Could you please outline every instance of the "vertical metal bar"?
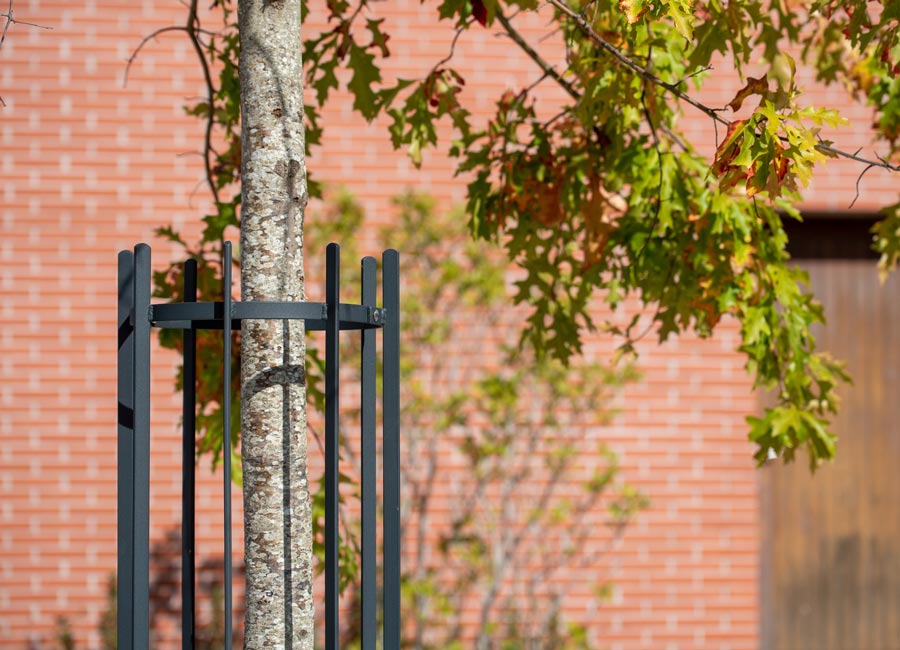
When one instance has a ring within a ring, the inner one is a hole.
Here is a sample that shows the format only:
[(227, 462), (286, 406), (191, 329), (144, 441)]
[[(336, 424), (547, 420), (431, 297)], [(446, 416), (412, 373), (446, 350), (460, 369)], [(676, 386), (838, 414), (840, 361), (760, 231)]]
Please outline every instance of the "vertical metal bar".
[(231, 242), (224, 242), (223, 277), (223, 422), (224, 510), (224, 534), (225, 644), (225, 650), (231, 650), (233, 633), (232, 612), (232, 522), (231, 499), (231, 462), (232, 458), (231, 435), (231, 402), (232, 302), (231, 296), (232, 284), (232, 253)]
[(134, 410), (134, 340), (132, 318), (134, 310), (134, 255), (132, 251), (121, 251), (118, 256), (118, 377), (117, 386), (118, 400), (117, 533), (117, 636), (125, 646), (130, 646), (133, 635), (134, 610), (133, 606), (134, 536)]
[(383, 374), (383, 476), (384, 506), (383, 532), (384, 598), (384, 650), (399, 650), (401, 629), (400, 610), (401, 545), (400, 532), (400, 398), (399, 394), (400, 374), (400, 301), (399, 256), (397, 250), (388, 250), (383, 253), (383, 305), (384, 309)]
[[(362, 329), (361, 370), (361, 556), (361, 650), (376, 650), (377, 620), (376, 489), (376, 331), (372, 329)], [(366, 256), (361, 263), (361, 304), (375, 308), (376, 302), (376, 259)]]
[(150, 470), (150, 328), (149, 313), (151, 290), (151, 255), (149, 246), (139, 243), (134, 250), (134, 354), (134, 524), (134, 574), (133, 579), (134, 633), (132, 649), (137, 650), (149, 650), (149, 550), (150, 520), (149, 503)]
[[(182, 394), (183, 400), (182, 423), (183, 434), (182, 447), (182, 590), (182, 650), (190, 650), (194, 649), (195, 597), (195, 448), (196, 424), (196, 330), (192, 327), (183, 331), (183, 353)], [(184, 264), (184, 303), (197, 301), (197, 260), (191, 259)]]
[(338, 650), (339, 632), (339, 568), (338, 564), (339, 528), (338, 508), (339, 500), (339, 469), (338, 465), (339, 443), (339, 345), (340, 325), (339, 316), (340, 294), (340, 247), (333, 243), (326, 248), (326, 285), (327, 321), (326, 325), (325, 432), (325, 618), (325, 650)]

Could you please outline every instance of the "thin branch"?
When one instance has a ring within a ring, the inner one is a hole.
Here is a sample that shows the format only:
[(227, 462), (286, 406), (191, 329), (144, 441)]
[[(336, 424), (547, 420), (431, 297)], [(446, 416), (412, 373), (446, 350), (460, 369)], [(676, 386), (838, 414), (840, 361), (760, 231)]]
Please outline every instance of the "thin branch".
[[(192, 210), (196, 208), (193, 202), (195, 196), (199, 190), (202, 185), (206, 184), (206, 180), (205, 178), (196, 182), (188, 196), (188, 205)], [(203, 156), (202, 152), (196, 152), (198, 156)]]
[[(663, 185), (664, 180), (663, 176), (662, 153), (660, 146), (660, 140), (646, 101), (647, 83), (644, 82), (640, 98), (643, 112), (650, 129), (653, 141), (654, 148), (657, 154), (657, 160), (659, 169), (656, 208), (650, 226), (648, 236), (640, 250), (636, 259), (636, 263), (640, 261), (652, 237), (654, 231), (657, 226), (661, 212)], [(648, 50), (648, 61), (650, 61), (652, 56), (652, 45)]]
[[(561, 0), (547, 0), (548, 3), (557, 8), (559, 12), (573, 20), (582, 33), (595, 43), (599, 48), (609, 54), (621, 64), (640, 77), (662, 88), (677, 98), (689, 104), (709, 117), (716, 124), (731, 126), (732, 122), (719, 114), (723, 109), (715, 109), (704, 104), (682, 91), (677, 87), (685, 80), (681, 80), (675, 84), (664, 81), (647, 69), (631, 59), (627, 55), (607, 41), (594, 30), (580, 14), (576, 12)], [(818, 143), (816, 149), (831, 156), (844, 158), (896, 172), (900, 171), (900, 165), (893, 165), (881, 158), (877, 161), (846, 152), (824, 143)], [(780, 139), (786, 140), (785, 136)]]
[[(3, 14), (0, 14), (0, 18), (7, 18), (1, 34), (0, 32), (0, 47), (1, 49), (8, 31), (11, 25), (16, 24), (20, 24), (47, 30), (51, 30), (54, 28), (26, 21), (16, 20), (14, 16), (13, 4), (13, 0), (9, 0), (7, 13)], [(0, 98), (0, 106), (5, 107), (7, 106), (1, 95)]]
[(515, 8), (512, 12), (507, 18), (510, 20), (514, 19), (517, 16), (523, 11), (523, 8), (520, 6)]
[(559, 27), (545, 34), (538, 39), (537, 43), (542, 43), (552, 38), (562, 31)]
[(543, 130), (547, 130), (553, 123), (567, 115), (570, 111), (570, 108), (566, 108), (561, 111), (552, 117), (543, 124)]
[[(581, 17), (586, 17), (588, 12), (592, 6), (596, 3), (596, 0), (588, 0), (580, 13)], [(595, 15), (596, 17), (596, 10)]]
[[(621, 347), (632, 347), (643, 339), (653, 330), (662, 311), (662, 301), (659, 301), (652, 317), (643, 332), (636, 337), (631, 336), (631, 329), (637, 324), (637, 320), (630, 325), (624, 334), (625, 342)], [(670, 287), (674, 274), (675, 266), (674, 257), (670, 262), (666, 277), (663, 287)], [(676, 289), (676, 298), (680, 297), (682, 286), (679, 282)]]
[(214, 123), (214, 111), (215, 87), (212, 80), (209, 64), (204, 55), (202, 45), (199, 39), (198, 31), (201, 27), (197, 11), (197, 0), (191, 0), (187, 24), (190, 38), (202, 67), (208, 95), (208, 112), (204, 146), (204, 160), (207, 179), (217, 210), (220, 201), (217, 186), (213, 175), (210, 157), (212, 148), (211, 140)]
[(346, 21), (348, 25), (351, 25), (361, 12), (366, 5), (366, 1), (361, 1), (354, 11), (350, 18)]
[[(661, 154), (659, 149), (660, 141), (658, 136), (657, 129), (652, 119), (646, 100), (647, 88), (647, 84), (643, 83), (641, 91), (640, 100), (645, 119), (650, 129), (655, 148), (657, 152), (659, 160), (661, 164)], [(648, 49), (647, 57), (648, 63), (652, 61), (652, 44)], [(660, 187), (662, 184), (662, 173), (660, 164)]]
[(680, 148), (687, 153), (689, 151), (689, 147), (682, 139), (665, 124), (661, 124), (657, 126), (666, 136)]
[(550, 76), (547, 72), (543, 72), (539, 77), (528, 86), (523, 89), (519, 94), (520, 100), (524, 101), (526, 97), (530, 94), (532, 90), (545, 80), (549, 76)]
[(23, 25), (30, 26), (42, 29), (50, 30), (54, 29), (51, 27), (42, 25), (35, 23), (20, 20), (16, 20), (11, 14), (0, 14), (0, 17), (4, 17), (8, 19), (8, 23), (10, 22)]
[(215, 153), (212, 143), (212, 133), (215, 122), (214, 102), (216, 90), (213, 82), (209, 64), (204, 54), (204, 46), (200, 39), (200, 34), (215, 36), (214, 32), (201, 28), (198, 12), (198, 0), (191, 0), (188, 10), (188, 16), (185, 25), (173, 25), (160, 28), (142, 39), (130, 56), (127, 62), (124, 77), (123, 85), (127, 85), (130, 68), (145, 45), (151, 40), (164, 33), (178, 31), (186, 33), (194, 48), (201, 66), (207, 91), (207, 102), (208, 110), (204, 141), (203, 155), (206, 180), (216, 206), (220, 203), (218, 189), (214, 176), (211, 158)]
[[(522, 526), (513, 533), (500, 548), (499, 566), (495, 566), (491, 576), (491, 585), (481, 601), (480, 614), (480, 638), (484, 635), (493, 605), (499, 592), (506, 574), (523, 540), (528, 534), (533, 532), (542, 515), (546, 513), (548, 504), (555, 494), (556, 488), (567, 467), (562, 463), (554, 468), (536, 501), (535, 506), (529, 514)], [(505, 534), (509, 532), (508, 527), (504, 525), (501, 532)], [(508, 504), (509, 500), (505, 499), (503, 504)]]
[(679, 86), (685, 83), (689, 80), (706, 72), (713, 70), (712, 65), (706, 65), (696, 70), (685, 76), (675, 83), (674, 85)]
[[(24, 20), (13, 20), (13, 22), (18, 25), (27, 25), (30, 27), (36, 27), (39, 29), (53, 29), (52, 27), (48, 27), (45, 25), (39, 25), (36, 23), (30, 23)], [(13, 18), (8, 14), (0, 14), (0, 18)]]
[(883, 168), (893, 172), (900, 172), (900, 165), (893, 165), (876, 153), (877, 162), (860, 156), (855, 153), (852, 154), (823, 143), (820, 143), (815, 146), (818, 150), (836, 157), (840, 157), (876, 167)]
[(572, 98), (576, 100), (580, 99), (580, 95), (570, 83), (566, 80), (528, 44), (522, 36), (515, 29), (510, 22), (502, 13), (498, 13), (496, 17), (498, 21), (504, 28), (507, 34), (544, 72), (548, 76), (554, 79)]
[[(189, 27), (181, 25), (172, 25), (158, 29), (145, 37), (141, 41), (129, 57), (124, 75), (123, 87), (127, 87), (127, 84), (131, 66), (134, 62), (145, 45), (151, 40), (166, 32), (177, 31), (186, 32), (190, 37), (192, 32)], [(213, 37), (217, 35), (216, 32), (200, 28), (198, 25), (195, 31), (199, 34), (201, 33), (207, 36)]]
[(860, 183), (867, 172), (875, 166), (869, 163), (862, 171), (859, 175), (856, 181), (856, 188), (855, 195), (848, 207), (848, 210), (853, 208), (860, 196)]
[(451, 42), (450, 49), (447, 55), (436, 63), (432, 68), (431, 73), (433, 73), (443, 65), (451, 60), (454, 56), (457, 43), (462, 33), (468, 28), (472, 21), (471, 19), (456, 29), (454, 36)]
[(128, 58), (124, 74), (123, 87), (127, 87), (128, 80), (131, 67), (145, 45), (151, 40), (164, 33), (175, 31), (189, 33), (188, 27), (180, 25), (173, 25), (161, 28), (144, 37)]
[(1, 48), (11, 25), (16, 24), (20, 24), (47, 30), (51, 30), (54, 28), (30, 22), (15, 19), (13, 4), (13, 0), (9, 0), (7, 13), (3, 14), (0, 14), (0, 18), (7, 18), (3, 30), (0, 34), (0, 46)]
[[(581, 95), (574, 86), (561, 76), (556, 69), (543, 59), (512, 26), (508, 18), (499, 13), (497, 19), (505, 28), (509, 36), (538, 66), (545, 74), (540, 78), (525, 91), (529, 91), (546, 77), (550, 77), (560, 85), (571, 98), (577, 102), (581, 99)], [(677, 135), (664, 125), (659, 125), (660, 130), (686, 152), (689, 148)], [(547, 129), (555, 122), (569, 113), (571, 109), (565, 108), (544, 123), (543, 128)], [(681, 83), (691, 77), (704, 72), (708, 68), (703, 68), (677, 82)], [(645, 110), (645, 116), (656, 140), (656, 128), (649, 120), (649, 116)]]
[(635, 62), (595, 32), (582, 16), (560, 0), (547, 0), (562, 13), (572, 19), (583, 33), (602, 49), (612, 56), (623, 65), (642, 78), (665, 89), (670, 93), (701, 111), (714, 120), (726, 125), (730, 123), (718, 114), (718, 110), (707, 106), (680, 90), (676, 85), (663, 80), (639, 64)]

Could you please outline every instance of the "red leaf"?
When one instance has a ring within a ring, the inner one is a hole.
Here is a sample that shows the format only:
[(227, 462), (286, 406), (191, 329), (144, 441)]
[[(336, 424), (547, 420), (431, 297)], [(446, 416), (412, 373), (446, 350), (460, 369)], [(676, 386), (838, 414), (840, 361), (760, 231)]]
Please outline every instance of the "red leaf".
[(472, 12), (473, 17), (483, 26), (486, 26), (487, 20), (487, 9), (483, 0), (471, 0)]

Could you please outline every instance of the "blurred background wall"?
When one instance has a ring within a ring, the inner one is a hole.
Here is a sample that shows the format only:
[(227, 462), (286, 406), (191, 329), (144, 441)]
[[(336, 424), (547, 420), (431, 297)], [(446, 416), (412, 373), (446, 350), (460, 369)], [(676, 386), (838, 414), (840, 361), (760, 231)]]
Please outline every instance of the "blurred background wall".
[[(64, 616), (78, 648), (99, 648), (109, 579), (116, 567), (115, 253), (142, 241), (153, 244), (155, 268), (162, 268), (179, 251), (154, 237), (154, 228), (168, 223), (194, 234), (209, 206), (199, 156), (203, 125), (182, 108), (204, 94), (200, 71), (184, 34), (165, 34), (148, 43), (123, 84), (126, 60), (143, 37), (162, 26), (184, 23), (185, 8), (176, 1), (17, 0), (16, 18), (52, 27), (52, 31), (13, 25), (0, 53), (0, 161), (0, 280), (3, 290), (0, 359), (0, 646), (53, 648)], [(841, 420), (846, 432), (836, 467), (823, 470), (808, 489), (813, 498), (825, 498), (824, 482), (853, 464), (824, 514), (804, 501), (790, 503), (798, 511), (782, 520), (776, 511), (783, 489), (783, 468), (754, 469), (743, 417), (758, 408), (736, 346), (736, 325), (726, 322), (711, 341), (683, 337), (659, 348), (645, 340), (638, 366), (643, 379), (626, 387), (615, 401), (620, 412), (599, 434), (620, 457), (623, 477), (650, 498), (650, 505), (627, 529), (613, 551), (590, 570), (614, 585), (607, 595), (580, 593), (564, 603), (573, 618), (590, 623), (592, 648), (776, 648), (771, 623), (778, 613), (760, 593), (761, 570), (764, 590), (804, 562), (817, 577), (786, 600), (795, 603), (822, 589), (815, 582), (854, 561), (879, 580), (877, 567), (897, 565), (896, 545), (868, 546), (858, 531), (886, 517), (882, 509), (898, 497), (894, 467), (898, 452), (892, 416)], [(426, 156), (422, 170), (414, 170), (402, 152), (393, 152), (383, 123), (366, 125), (339, 96), (324, 112), (325, 141), (307, 161), (315, 180), (353, 192), (374, 225), (397, 218), (390, 199), (410, 188), (434, 196), (439, 210), (449, 211), (464, 201), (465, 179), (455, 179), (444, 149)], [(178, 396), (173, 393), (174, 355), (154, 351), (152, 509), (153, 542), (162, 544), (180, 524)], [(487, 31), (458, 43), (456, 56), (467, 83), (464, 102), (476, 115), (486, 117), (503, 86), (519, 89), (538, 77), (529, 61), (500, 36)], [(393, 33), (389, 74), (422, 75), (449, 51), (450, 27), (435, 22), (433, 7), (410, 0), (375, 5)], [(881, 390), (878, 408), (893, 409), (894, 348), (889, 319), (872, 332), (856, 327), (860, 292), (852, 288), (838, 312), (849, 318), (834, 336), (881, 341), (885, 347), (872, 358), (847, 351), (853, 372), (887, 361), (887, 374), (859, 382), (865, 396)], [(202, 460), (199, 472), (198, 561), (214, 569), (220, 559), (219, 480)], [(857, 170), (831, 162), (808, 195), (810, 211), (841, 213), (853, 198)], [(872, 449), (883, 486), (875, 496), (858, 495), (855, 486), (872, 475), (868, 445), (844, 442), (860, 430), (884, 433), (891, 442)], [(865, 542), (847, 553), (827, 556), (813, 529), (826, 519), (846, 526), (845, 535)], [(890, 191), (891, 179), (870, 173), (854, 212), (867, 215)], [(843, 131), (845, 149), (868, 144), (866, 109), (853, 109), (854, 126)], [(858, 273), (886, 320), (891, 304), (870, 265)], [(791, 538), (800, 557), (785, 563), (774, 545), (786, 527), (812, 522)], [(708, 90), (710, 101), (724, 106), (734, 93), (725, 85)], [(712, 154), (716, 142), (707, 124), (698, 119), (694, 127)], [(325, 11), (313, 2), (309, 30), (321, 29)], [(589, 341), (588, 355), (609, 354), (608, 340)], [(375, 253), (373, 238), (362, 231), (358, 242), (362, 253)], [(540, 34), (544, 24), (537, 19), (521, 27), (526, 34)], [(764, 513), (758, 500), (761, 475), (769, 492)], [(825, 270), (814, 275), (817, 283), (834, 282)], [(896, 540), (896, 524), (877, 539)], [(235, 526), (235, 549), (241, 549), (240, 525)], [(848, 391), (846, 401), (852, 405), (859, 392)], [(787, 592), (772, 586), (772, 598)]]

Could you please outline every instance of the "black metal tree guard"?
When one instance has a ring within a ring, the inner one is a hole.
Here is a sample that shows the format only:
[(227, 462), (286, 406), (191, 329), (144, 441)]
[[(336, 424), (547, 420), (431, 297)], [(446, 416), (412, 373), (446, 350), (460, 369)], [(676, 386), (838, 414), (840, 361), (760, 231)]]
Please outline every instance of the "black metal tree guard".
[(232, 570), (230, 485), (231, 421), (230, 367), (232, 330), (240, 328), (243, 319), (303, 319), (307, 330), (324, 330), (326, 351), (325, 475), (326, 487), (325, 546), (325, 649), (337, 650), (339, 635), (338, 496), (339, 482), (338, 454), (339, 336), (341, 330), (361, 330), (361, 624), (363, 650), (375, 650), (378, 633), (376, 531), (376, 330), (383, 329), (383, 649), (400, 649), (399, 275), (399, 254), (392, 249), (382, 253), (382, 308), (376, 305), (376, 260), (369, 256), (362, 260), (361, 303), (340, 303), (340, 248), (334, 243), (326, 248), (326, 302), (239, 302), (231, 300), (232, 245), (224, 243), (223, 302), (197, 303), (197, 265), (194, 259), (184, 263), (184, 303), (151, 304), (150, 248), (142, 243), (118, 256), (118, 639), (120, 649), (149, 650), (150, 430), (150, 332), (152, 327), (182, 329), (184, 340), (183, 408), (182, 539), (182, 649), (194, 648), (195, 596), (194, 513), (196, 330), (223, 329), (224, 502), (225, 606), (225, 648), (232, 649)]

